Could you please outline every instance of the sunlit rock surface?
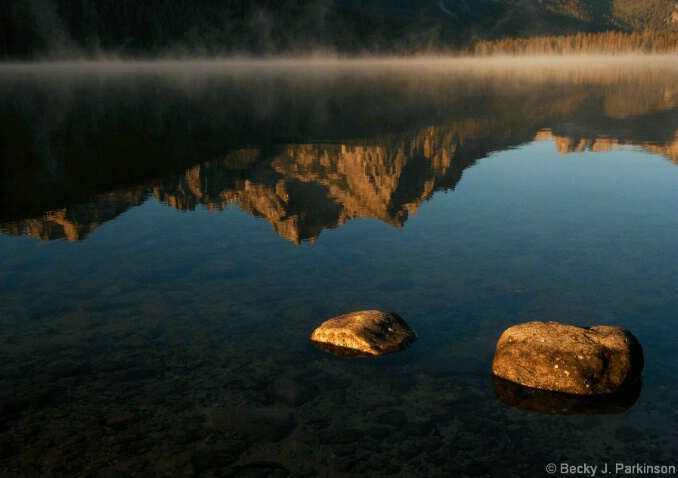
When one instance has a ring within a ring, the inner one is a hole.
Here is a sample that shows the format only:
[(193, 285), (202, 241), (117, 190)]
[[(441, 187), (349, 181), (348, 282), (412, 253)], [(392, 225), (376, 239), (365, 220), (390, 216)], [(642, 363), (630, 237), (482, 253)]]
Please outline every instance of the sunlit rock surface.
[(572, 394), (589, 395), (614, 393), (634, 382), (641, 374), (644, 363), (643, 351), (637, 339), (626, 329), (613, 326), (595, 326), (588, 328), (579, 327), (552, 322), (535, 321), (510, 327), (499, 338), (492, 367), (494, 375), (528, 387)]
[(632, 407), (639, 397), (642, 389), (642, 380), (637, 380), (629, 386), (622, 388), (618, 393), (595, 395), (579, 395), (549, 391), (525, 386), (493, 375), (492, 383), (495, 393), (500, 400), (510, 406), (522, 410), (545, 414), (570, 415), (590, 415), (623, 413)]
[(350, 313), (327, 320), (316, 329), (311, 336), (311, 340), (316, 347), (334, 354), (349, 357), (363, 357), (374, 356), (401, 351), (411, 344), (417, 338), (414, 331), (398, 314), (383, 312), (376, 310), (367, 310)]

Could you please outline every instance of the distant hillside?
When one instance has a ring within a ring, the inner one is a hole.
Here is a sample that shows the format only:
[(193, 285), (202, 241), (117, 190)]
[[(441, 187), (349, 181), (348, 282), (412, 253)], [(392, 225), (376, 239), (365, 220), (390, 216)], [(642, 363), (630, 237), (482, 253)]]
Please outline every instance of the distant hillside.
[(678, 3), (672, 0), (308, 0), (13, 0), (3, 0), (0, 12), (0, 58), (64, 57), (72, 55), (89, 56), (108, 54), (151, 56), (162, 54), (211, 55), (241, 53), (260, 54), (298, 53), (318, 50), (352, 54), (366, 52), (373, 53), (431, 51), (457, 51), (482, 41), (506, 38), (557, 35), (614, 30), (625, 32), (642, 32), (646, 30), (678, 31)]

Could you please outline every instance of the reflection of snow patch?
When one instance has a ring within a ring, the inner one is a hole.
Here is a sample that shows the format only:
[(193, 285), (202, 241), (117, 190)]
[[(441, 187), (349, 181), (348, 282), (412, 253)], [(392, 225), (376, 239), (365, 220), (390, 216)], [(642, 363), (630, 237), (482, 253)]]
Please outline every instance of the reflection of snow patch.
[(451, 17), (456, 19), (456, 15), (445, 6), (444, 1), (445, 0), (439, 0), (439, 8), (445, 13)]

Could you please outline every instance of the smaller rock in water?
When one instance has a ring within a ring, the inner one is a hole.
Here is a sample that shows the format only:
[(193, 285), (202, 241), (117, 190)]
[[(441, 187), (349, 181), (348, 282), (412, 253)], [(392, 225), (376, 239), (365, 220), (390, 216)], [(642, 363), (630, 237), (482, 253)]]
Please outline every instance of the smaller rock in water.
[(369, 357), (401, 351), (416, 340), (416, 333), (398, 314), (372, 310), (367, 310), (350, 313), (330, 319), (319, 326), (311, 335), (311, 341), (320, 349), (338, 355), (346, 357)]
[(644, 357), (640, 343), (629, 331), (621, 327), (607, 326), (579, 327), (552, 322), (535, 321), (514, 326), (506, 330), (498, 340), (492, 367), (494, 375), (528, 387), (573, 394), (586, 395), (608, 394), (615, 393), (635, 382), (640, 377), (644, 364)]

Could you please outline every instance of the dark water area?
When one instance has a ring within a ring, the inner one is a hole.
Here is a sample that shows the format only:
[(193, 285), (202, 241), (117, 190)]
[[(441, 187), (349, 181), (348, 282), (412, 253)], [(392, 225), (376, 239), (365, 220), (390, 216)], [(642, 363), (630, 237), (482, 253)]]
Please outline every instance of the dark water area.
[[(549, 476), (547, 465), (556, 464), (556, 475), (592, 476), (590, 468), (565, 473), (563, 466), (608, 466), (608, 475), (667, 476), (678, 455), (678, 354), (675, 347), (678, 280), (678, 66), (676, 58), (530, 62), (455, 60), (92, 64), (0, 65), (0, 477), (438, 476)], [(631, 330), (646, 354), (642, 384), (619, 400), (566, 401), (570, 414), (549, 414), (554, 398), (493, 380), (490, 368), (497, 339), (508, 326), (534, 320), (553, 320), (574, 325), (618, 325)], [(364, 308), (397, 312), (417, 331), (418, 340), (403, 352), (372, 358), (347, 359), (314, 348), (308, 337), (326, 319)]]

